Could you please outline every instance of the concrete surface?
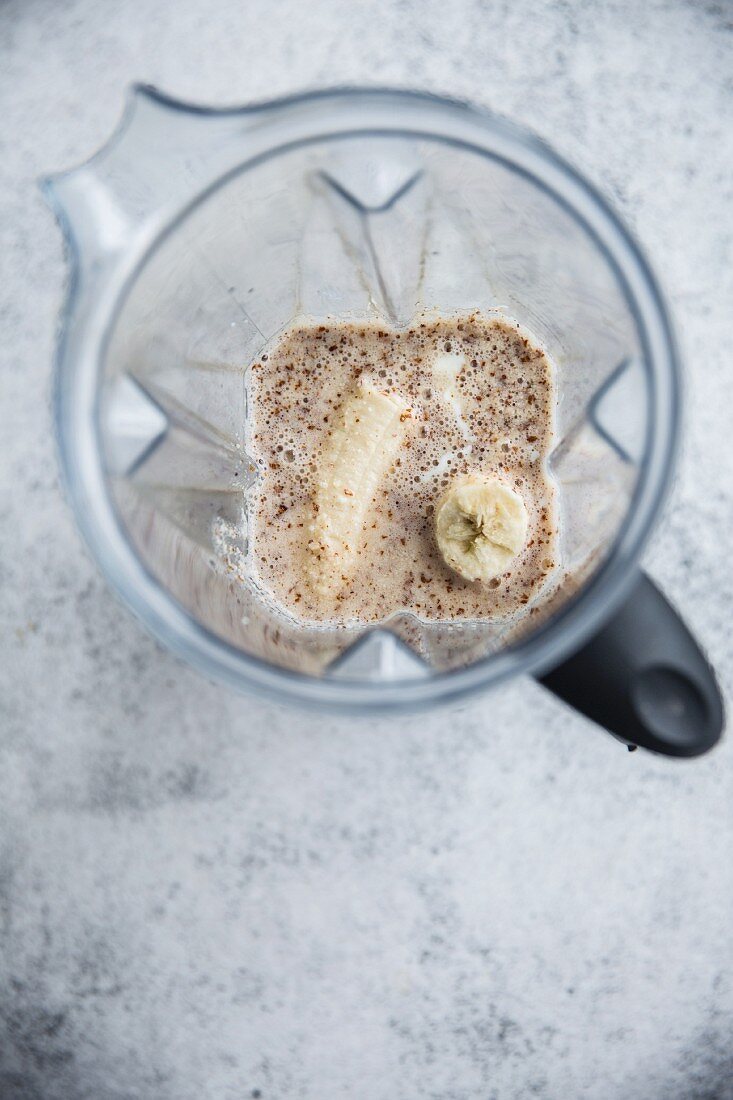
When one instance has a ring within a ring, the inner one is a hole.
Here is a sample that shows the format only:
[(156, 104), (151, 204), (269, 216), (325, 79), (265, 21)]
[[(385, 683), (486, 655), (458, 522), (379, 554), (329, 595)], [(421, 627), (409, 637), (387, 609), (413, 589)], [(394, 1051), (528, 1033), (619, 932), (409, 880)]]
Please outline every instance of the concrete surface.
[(708, 648), (728, 694), (733, 676), (730, 545), (733, 537), (732, 224), (733, 117), (731, 7), (726, 3), (475, 3), (470, 0), (349, 4), (331, 0), (230, 3), (6, 0), (0, 7), (0, 358), (2, 377), (2, 633), (0, 771), (0, 1091), (1, 1100), (229, 1100), (343, 1097), (456, 1100), (528, 1097), (607, 1100), (718, 1100), (733, 1097), (733, 779), (733, 742), (699, 762), (679, 763), (629, 753), (523, 681), (450, 716), (358, 725), (279, 711), (211, 686), (159, 648), (117, 604), (81, 545), (60, 492), (49, 413), (51, 361), (65, 274), (60, 235), (35, 186), (36, 176), (78, 163), (107, 138), (121, 111), (125, 86), (137, 78), (191, 101), (233, 103), (341, 81), (416, 85), (475, 99), (537, 128), (606, 191), (645, 245), (672, 301), (688, 366), (685, 452), (676, 488), (646, 561)]

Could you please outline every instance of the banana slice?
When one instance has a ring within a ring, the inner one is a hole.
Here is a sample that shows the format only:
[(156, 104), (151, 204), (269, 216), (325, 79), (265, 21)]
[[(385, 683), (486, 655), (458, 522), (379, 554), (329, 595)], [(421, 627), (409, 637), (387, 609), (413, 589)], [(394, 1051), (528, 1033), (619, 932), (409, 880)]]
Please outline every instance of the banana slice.
[(364, 521), (375, 493), (401, 441), (410, 410), (400, 396), (381, 391), (372, 382), (364, 380), (343, 406), (340, 425), (333, 432), (320, 457), (307, 550), (306, 572), (310, 586), (317, 594), (334, 598), (350, 578)]
[(438, 546), (446, 563), (467, 581), (487, 581), (503, 573), (525, 544), (528, 524), (527, 511), (522, 497), (503, 482), (489, 475), (473, 474), (457, 480), (446, 490), (435, 509), (435, 529)]

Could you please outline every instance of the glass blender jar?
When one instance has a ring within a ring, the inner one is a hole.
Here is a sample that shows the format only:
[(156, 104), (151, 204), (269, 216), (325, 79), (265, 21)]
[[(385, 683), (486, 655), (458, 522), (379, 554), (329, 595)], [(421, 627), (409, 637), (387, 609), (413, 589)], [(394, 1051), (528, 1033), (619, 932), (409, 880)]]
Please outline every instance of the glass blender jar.
[[(79, 526), (111, 584), (159, 639), (212, 678), (283, 701), (352, 713), (390, 713), (456, 700), (521, 673), (533, 673), (550, 689), (627, 743), (687, 757), (708, 750), (720, 736), (724, 713), (714, 677), (698, 647), (665, 599), (636, 566), (669, 482), (679, 430), (679, 365), (667, 313), (648, 265), (602, 198), (539, 140), (505, 121), (450, 100), (390, 90), (344, 90), (312, 94), (240, 109), (208, 110), (173, 102), (151, 88), (137, 87), (117, 134), (90, 162), (43, 184), (70, 244), (72, 275), (57, 364), (55, 410), (62, 468)], [(530, 621), (429, 624), (402, 612), (373, 628), (307, 628), (265, 601), (248, 572), (247, 497), (259, 474), (247, 451), (247, 370), (266, 344), (294, 318), (384, 318), (392, 325), (405, 325), (419, 309), (498, 311), (521, 323), (543, 342), (557, 366), (556, 444), (548, 464), (557, 489), (561, 563), (559, 583)]]

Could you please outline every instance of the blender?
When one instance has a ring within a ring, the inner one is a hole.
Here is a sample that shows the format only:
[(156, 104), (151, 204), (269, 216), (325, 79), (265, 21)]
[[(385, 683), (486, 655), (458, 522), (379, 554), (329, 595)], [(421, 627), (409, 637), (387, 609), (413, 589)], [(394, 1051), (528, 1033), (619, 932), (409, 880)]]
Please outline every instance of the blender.
[[(83, 535), (114, 589), (158, 638), (212, 679), (277, 700), (350, 714), (396, 713), (458, 700), (526, 672), (627, 744), (674, 756), (696, 756), (713, 746), (721, 734), (724, 710), (712, 670), (677, 614), (637, 565), (670, 481), (679, 430), (680, 371), (669, 317), (655, 280), (635, 243), (598, 193), (537, 138), (505, 120), (453, 101), (405, 91), (346, 89), (305, 95), (243, 108), (210, 110), (175, 102), (149, 87), (136, 87), (118, 132), (87, 164), (43, 183), (69, 244), (71, 279), (56, 368), (55, 418), (67, 491)], [(539, 338), (556, 364), (556, 440), (548, 465), (557, 493), (560, 567), (553, 593), (529, 616), (508, 621), (430, 623), (400, 611), (376, 626), (317, 627), (300, 624), (264, 599), (248, 568), (247, 502), (259, 472), (247, 448), (248, 370), (265, 346), (294, 319), (377, 318), (401, 327), (422, 310), (453, 312), (473, 309), (511, 317)]]

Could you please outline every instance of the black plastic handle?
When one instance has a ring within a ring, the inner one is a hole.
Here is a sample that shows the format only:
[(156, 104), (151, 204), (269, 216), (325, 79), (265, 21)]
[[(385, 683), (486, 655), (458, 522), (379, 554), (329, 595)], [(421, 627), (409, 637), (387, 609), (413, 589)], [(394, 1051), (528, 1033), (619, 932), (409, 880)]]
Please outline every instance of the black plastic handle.
[(645, 574), (640, 573), (625, 603), (591, 640), (555, 669), (539, 677), (539, 682), (564, 701), (630, 745), (669, 756), (693, 757), (710, 750), (720, 738), (724, 723), (723, 703), (714, 673), (687, 628), (659, 590)]

